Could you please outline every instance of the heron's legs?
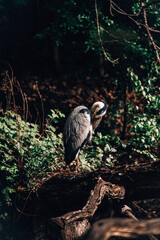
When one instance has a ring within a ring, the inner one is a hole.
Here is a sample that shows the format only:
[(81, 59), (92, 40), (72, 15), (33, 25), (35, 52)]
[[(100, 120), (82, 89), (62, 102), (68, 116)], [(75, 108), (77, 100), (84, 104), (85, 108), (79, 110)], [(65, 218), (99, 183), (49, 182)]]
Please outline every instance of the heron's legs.
[(78, 173), (80, 171), (79, 166), (79, 161), (78, 156), (79, 158), (79, 151), (81, 150), (78, 150), (78, 151), (75, 158), (77, 169)]
[(79, 154), (77, 154), (76, 159), (77, 171), (80, 172), (79, 165), (79, 159), (78, 158)]

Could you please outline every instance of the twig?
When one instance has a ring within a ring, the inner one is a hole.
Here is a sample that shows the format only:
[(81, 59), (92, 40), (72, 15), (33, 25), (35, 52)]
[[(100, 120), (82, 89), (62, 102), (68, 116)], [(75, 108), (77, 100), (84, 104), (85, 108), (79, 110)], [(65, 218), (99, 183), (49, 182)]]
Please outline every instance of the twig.
[(42, 111), (42, 132), (44, 132), (44, 106), (42, 97), (39, 90), (38, 84), (37, 80), (36, 83), (37, 91), (41, 101)]
[[(150, 40), (154, 48), (156, 55), (158, 63), (160, 64), (160, 59), (159, 54), (157, 48), (157, 46), (154, 41), (149, 29), (148, 24), (146, 12), (145, 7), (143, 10), (143, 13), (145, 25), (146, 30)], [(144, 3), (142, 3), (142, 6), (144, 6)]]
[[(140, 26), (145, 27), (145, 24), (139, 22), (134, 19), (133, 17), (138, 17), (143, 8), (144, 8), (146, 7), (141, 7), (141, 8), (137, 14), (129, 14), (127, 13), (123, 10), (116, 4), (111, 0), (110, 1), (110, 11), (112, 16), (113, 16), (112, 9), (119, 13), (119, 14), (127, 16), (129, 19), (133, 21), (136, 25)], [(158, 33), (160, 33), (160, 31), (155, 29), (153, 29), (149, 27), (148, 29), (153, 32)]]
[[(110, 11), (113, 16), (112, 9), (119, 13), (119, 14), (127, 16), (129, 19), (133, 21), (136, 25), (145, 27), (146, 30), (149, 38), (153, 47), (155, 51), (157, 60), (160, 65), (160, 59), (159, 55), (158, 50), (160, 50), (160, 47), (156, 45), (150, 32), (152, 31), (158, 33), (160, 33), (160, 31), (158, 30), (153, 29), (148, 26), (148, 24), (146, 12), (146, 8), (151, 5), (156, 3), (160, 3), (160, 1), (154, 1), (145, 5), (144, 4), (142, 1), (141, 6), (141, 7), (137, 14), (129, 14), (127, 13), (111, 0), (110, 1)], [(141, 23), (135, 20), (133, 17), (138, 17), (142, 10), (143, 10), (144, 24)]]
[(101, 37), (100, 31), (99, 20), (98, 12), (97, 5), (97, 1), (95, 0), (95, 4), (96, 18), (97, 27), (99, 39), (101, 46), (103, 52), (105, 57), (106, 57), (108, 61), (110, 61), (113, 65), (117, 63), (118, 61), (118, 59), (112, 60), (110, 59), (105, 50), (103, 44)]
[(145, 213), (146, 216), (151, 218), (151, 215), (145, 210), (141, 207), (134, 201), (131, 203), (141, 212)]
[[(124, 205), (124, 208), (123, 206), (121, 213), (122, 211), (122, 215), (123, 214), (135, 220), (135, 221), (140, 222), (138, 219), (138, 217), (137, 219), (133, 213), (132, 214), (132, 209), (126, 205)], [(148, 237), (152, 240), (159, 240), (151, 234), (149, 234)]]
[(22, 89), (18, 80), (16, 78), (16, 82), (18, 86), (22, 97), (23, 103), (23, 118), (25, 121), (25, 111), (26, 113), (25, 104), (25, 99)]

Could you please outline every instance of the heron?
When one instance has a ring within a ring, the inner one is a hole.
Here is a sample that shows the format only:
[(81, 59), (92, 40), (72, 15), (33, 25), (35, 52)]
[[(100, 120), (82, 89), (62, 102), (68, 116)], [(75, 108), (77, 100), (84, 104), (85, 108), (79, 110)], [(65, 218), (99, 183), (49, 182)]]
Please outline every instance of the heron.
[(77, 169), (79, 172), (79, 161), (78, 159), (79, 153), (81, 149), (87, 142), (91, 144), (92, 135), (100, 123), (102, 119), (102, 117), (106, 114), (107, 110), (107, 106), (106, 102), (96, 101), (92, 106), (90, 111), (87, 107), (83, 106), (79, 106), (73, 109), (73, 110), (68, 117), (65, 124), (63, 132), (63, 140), (65, 151), (65, 161), (68, 166), (72, 161), (76, 160), (77, 162)]

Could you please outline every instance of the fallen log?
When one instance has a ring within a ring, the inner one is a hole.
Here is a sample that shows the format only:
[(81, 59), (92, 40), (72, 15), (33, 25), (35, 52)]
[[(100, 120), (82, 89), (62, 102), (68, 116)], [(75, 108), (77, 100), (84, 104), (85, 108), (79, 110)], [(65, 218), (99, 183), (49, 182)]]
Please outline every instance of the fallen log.
[(38, 198), (39, 202), (38, 206), (41, 213), (46, 215), (49, 217), (53, 217), (60, 216), (69, 212), (76, 210), (82, 209), (89, 197), (90, 192), (94, 187), (96, 183), (99, 176), (101, 176), (104, 181), (108, 181), (113, 183), (124, 187), (126, 192), (125, 197), (125, 201), (126, 203), (131, 201), (149, 199), (160, 198), (160, 164), (158, 165), (159, 161), (155, 163), (145, 163), (138, 165), (133, 164), (114, 167), (113, 169), (102, 169), (98, 171), (88, 173), (84, 172), (78, 173), (74, 172), (70, 172), (52, 173), (47, 181), (45, 181), (41, 187), (38, 192)]
[[(70, 240), (82, 238), (87, 234), (90, 228), (90, 222), (102, 203), (102, 199), (105, 204), (101, 211), (104, 212), (110, 207), (108, 201), (109, 198), (113, 200), (117, 198), (122, 201), (118, 207), (121, 208), (123, 204), (131, 201), (149, 199), (160, 198), (160, 167), (159, 162), (153, 163), (153, 162), (149, 164), (145, 163), (138, 165), (133, 165), (133, 164), (114, 167), (113, 169), (100, 169), (99, 171), (87, 173), (83, 172), (78, 173), (76, 172), (64, 171), (60, 173), (51, 173), (49, 179), (43, 183), (38, 191), (38, 195), (36, 207), (36, 211), (40, 216), (44, 216), (49, 219), (51, 218), (51, 222), (54, 223), (54, 228), (57, 232), (57, 227), (55, 225), (59, 226), (58, 233), (60, 239)], [(144, 234), (148, 234), (147, 230)], [(125, 233), (121, 235), (125, 237)], [(118, 199), (117, 203), (119, 204)]]
[(156, 219), (148, 220), (144, 220), (140, 222), (130, 219), (126, 219), (117, 218), (113, 219), (103, 219), (96, 222), (93, 226), (91, 230), (87, 239), (88, 240), (107, 240), (111, 238), (112, 237), (119, 237), (128, 238), (128, 239), (137, 237), (140, 235), (145, 235), (156, 234), (154, 235), (160, 234), (160, 218)]

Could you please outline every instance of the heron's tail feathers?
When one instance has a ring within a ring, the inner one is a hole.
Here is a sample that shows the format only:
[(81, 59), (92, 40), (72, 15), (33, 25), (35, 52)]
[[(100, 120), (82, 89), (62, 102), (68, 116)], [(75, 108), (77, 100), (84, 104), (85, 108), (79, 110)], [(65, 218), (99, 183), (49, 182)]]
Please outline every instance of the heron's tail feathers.
[(69, 140), (67, 144), (65, 147), (65, 158), (64, 159), (67, 165), (68, 165), (73, 161), (74, 161), (76, 157), (78, 152), (79, 152), (79, 148), (75, 150), (73, 150), (72, 144)]
[(65, 154), (65, 158), (64, 159), (67, 165), (68, 165), (73, 161), (76, 159), (77, 155), (77, 153), (80, 151), (75, 151), (77, 152), (67, 154), (66, 152)]

